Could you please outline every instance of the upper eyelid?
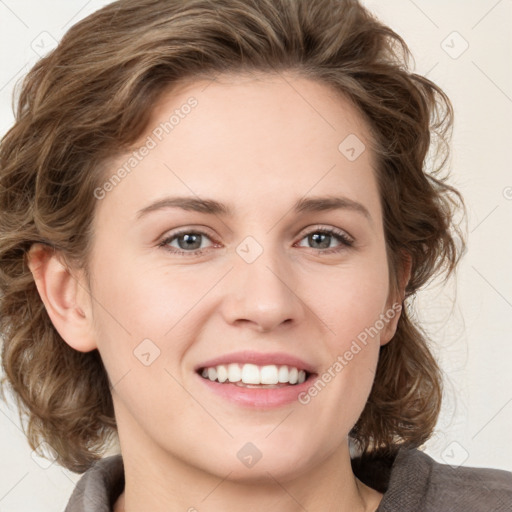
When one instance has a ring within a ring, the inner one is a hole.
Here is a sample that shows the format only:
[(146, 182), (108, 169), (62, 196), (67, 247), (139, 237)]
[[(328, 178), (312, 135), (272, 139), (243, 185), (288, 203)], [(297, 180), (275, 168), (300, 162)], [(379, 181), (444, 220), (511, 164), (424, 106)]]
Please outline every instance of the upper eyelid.
[(349, 232), (344, 229), (332, 226), (328, 226), (319, 224), (315, 224), (302, 229), (298, 236), (305, 236), (308, 234), (318, 231), (331, 231), (335, 233), (340, 232), (346, 235), (350, 239), (354, 240), (354, 238)]
[[(355, 238), (345, 230), (337, 227), (318, 224), (313, 224), (302, 229), (296, 236), (300, 240), (312, 233), (323, 231), (331, 231), (333, 236), (339, 236), (342, 234), (353, 242), (355, 242)], [(179, 228), (176, 232), (169, 232), (162, 237), (160, 243), (163, 244), (170, 240), (174, 240), (181, 235), (193, 233), (196, 234), (205, 235), (210, 239), (213, 244), (218, 243), (215, 239), (215, 236), (210, 235), (208, 228), (202, 227), (196, 228), (192, 227)], [(194, 251), (186, 251), (190, 253)]]

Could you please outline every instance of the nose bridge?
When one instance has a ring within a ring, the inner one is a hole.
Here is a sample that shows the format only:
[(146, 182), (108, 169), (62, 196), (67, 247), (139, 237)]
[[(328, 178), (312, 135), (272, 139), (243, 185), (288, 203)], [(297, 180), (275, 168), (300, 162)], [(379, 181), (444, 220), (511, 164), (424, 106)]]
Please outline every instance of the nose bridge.
[(302, 312), (302, 306), (294, 291), (295, 286), (294, 273), (281, 245), (274, 241), (271, 235), (259, 236), (260, 241), (253, 236), (248, 236), (236, 247), (234, 257), (234, 268), (231, 274), (231, 284), (225, 306), (226, 319), (231, 323), (246, 321), (255, 325), (260, 330), (270, 330), (285, 322), (298, 319)]

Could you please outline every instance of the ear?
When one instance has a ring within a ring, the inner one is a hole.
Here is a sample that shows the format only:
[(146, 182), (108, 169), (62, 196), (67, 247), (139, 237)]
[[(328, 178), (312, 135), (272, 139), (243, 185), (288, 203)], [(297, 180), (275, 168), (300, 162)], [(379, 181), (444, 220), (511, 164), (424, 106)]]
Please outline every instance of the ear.
[(72, 274), (63, 257), (58, 251), (43, 244), (34, 243), (28, 253), (28, 265), (31, 271), (41, 299), (54, 326), (66, 343), (76, 350), (82, 352), (88, 352), (97, 348), (92, 328), (91, 302), (89, 293), (81, 271), (77, 271)]
[(404, 252), (403, 255), (401, 268), (399, 269), (398, 284), (398, 289), (392, 293), (391, 292), (386, 305), (385, 316), (383, 321), (385, 325), (381, 331), (380, 340), (380, 346), (387, 344), (393, 337), (395, 335), (399, 319), (402, 311), (403, 303), (405, 296), (405, 289), (409, 281), (411, 276), (412, 260), (410, 255)]

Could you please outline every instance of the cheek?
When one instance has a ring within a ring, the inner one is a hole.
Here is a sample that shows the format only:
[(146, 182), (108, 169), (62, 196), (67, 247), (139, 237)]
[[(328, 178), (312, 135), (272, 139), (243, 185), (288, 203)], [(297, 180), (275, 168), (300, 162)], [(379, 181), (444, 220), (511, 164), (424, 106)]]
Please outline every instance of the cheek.
[(121, 327), (134, 338), (154, 337), (156, 339), (162, 338), (180, 318), (184, 317), (186, 313), (200, 297), (208, 287), (199, 280), (192, 270), (192, 267), (174, 269), (172, 275), (165, 266), (151, 266), (142, 261), (119, 258), (115, 260), (104, 258), (101, 265), (96, 265), (95, 274), (96, 278), (93, 293), (99, 317), (105, 321), (103, 327), (108, 329)]
[(95, 280), (92, 284), (94, 331), (99, 351), (112, 383), (116, 382), (129, 372), (133, 375), (146, 368), (145, 363), (151, 362), (150, 369), (156, 361), (161, 358), (163, 347), (161, 341), (162, 332), (170, 329), (174, 323), (172, 312), (178, 309), (179, 298), (174, 288), (158, 286), (158, 282), (150, 277), (143, 267), (113, 252), (97, 253), (91, 270)]
[(324, 298), (325, 309), (323, 320), (332, 328), (324, 335), (325, 363), (317, 379), (312, 385), (299, 399), (307, 411), (307, 416), (316, 418), (310, 435), (320, 437), (325, 434), (325, 428), (333, 433), (329, 442), (332, 450), (339, 440), (338, 434), (349, 432), (362, 413), (373, 385), (380, 347), (381, 316), (385, 303), (386, 280), (377, 274), (373, 280), (368, 273), (366, 280), (358, 279), (354, 276), (338, 283), (338, 287), (330, 289), (331, 298), (336, 301), (336, 306)]
[(181, 381), (183, 377), (180, 365), (187, 351), (198, 337), (203, 321), (211, 312), (211, 308), (205, 310), (209, 303), (203, 297), (218, 279), (218, 270), (206, 268), (201, 272), (193, 265), (170, 268), (163, 263), (154, 264), (127, 257), (114, 257), (104, 251), (97, 254), (93, 271), (95, 278), (93, 289), (94, 328), (99, 351), (112, 384), (124, 379), (126, 374), (137, 391), (134, 397), (145, 390), (149, 393), (154, 389), (160, 379), (166, 382), (170, 379), (166, 369)]
[[(353, 264), (333, 269), (322, 279), (323, 287), (314, 289), (310, 288), (308, 301), (319, 317), (328, 328), (326, 338), (329, 342), (331, 349), (339, 351), (344, 349), (354, 339), (374, 326), (385, 311), (388, 294), (388, 279), (387, 264), (384, 251), (357, 260), (354, 257)], [(382, 327), (380, 321), (376, 327), (380, 331)]]
[[(338, 269), (326, 280), (322, 293), (311, 294), (310, 300), (324, 325), (329, 327), (325, 330), (324, 344), (328, 357), (316, 391), (323, 393), (323, 399), (319, 400), (329, 404), (327, 409), (340, 407), (340, 399), (346, 409), (356, 415), (351, 418), (355, 421), (363, 408), (372, 385), (380, 348), (380, 334), (389, 321), (385, 317), (388, 294), (388, 280), (387, 265), (384, 249), (349, 267)], [(324, 387), (328, 387), (331, 391), (323, 392)]]

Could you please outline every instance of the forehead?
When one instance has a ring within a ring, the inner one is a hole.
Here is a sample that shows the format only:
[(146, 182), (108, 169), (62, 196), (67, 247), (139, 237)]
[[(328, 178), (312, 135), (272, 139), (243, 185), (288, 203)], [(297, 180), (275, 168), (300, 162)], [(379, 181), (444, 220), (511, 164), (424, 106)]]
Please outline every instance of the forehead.
[[(342, 91), (327, 83), (292, 72), (278, 74), (258, 72), (246, 72), (237, 74), (229, 73), (207, 78), (187, 78), (175, 84), (172, 89), (161, 95), (153, 110), (145, 135), (158, 129), (161, 124), (170, 120), (169, 113), (176, 113), (171, 132), (181, 124), (179, 131), (186, 135), (187, 127), (194, 129), (195, 136), (211, 135), (214, 130), (220, 135), (229, 130), (230, 137), (247, 137), (265, 131), (275, 136), (282, 126), (286, 127), (286, 131), (280, 131), (277, 141), (292, 137), (313, 140), (323, 138), (327, 144), (333, 143), (329, 135), (358, 134), (361, 139), (369, 140), (370, 130), (357, 107)], [(192, 111), (187, 105), (192, 99), (198, 104)], [(158, 139), (170, 133), (164, 129), (165, 133), (155, 134)], [(184, 124), (180, 122), (186, 118), (193, 119)], [(202, 137), (202, 142), (206, 143), (210, 138)], [(235, 134), (236, 127), (244, 128)], [(174, 133), (169, 142), (179, 134)]]
[(273, 199), (278, 204), (294, 201), (307, 194), (343, 193), (353, 199), (373, 203), (378, 200), (375, 180), (373, 155), (369, 148), (369, 130), (364, 120), (350, 101), (329, 85), (307, 78), (289, 74), (258, 74), (222, 74), (214, 79), (199, 79), (183, 81), (161, 96), (153, 108), (146, 130), (129, 153), (123, 155), (107, 170), (106, 179), (132, 159), (133, 167), (101, 203), (100, 208), (112, 203), (138, 210), (159, 196), (182, 194), (217, 198), (228, 205), (238, 200), (237, 208), (250, 206), (252, 201)]

